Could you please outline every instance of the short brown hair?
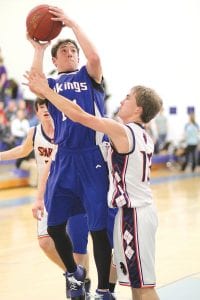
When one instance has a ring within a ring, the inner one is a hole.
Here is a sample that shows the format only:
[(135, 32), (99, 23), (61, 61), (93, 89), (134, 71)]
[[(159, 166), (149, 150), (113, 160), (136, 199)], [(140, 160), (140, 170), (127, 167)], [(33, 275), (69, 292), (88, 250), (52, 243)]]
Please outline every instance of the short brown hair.
[(51, 52), (52, 57), (56, 57), (58, 49), (62, 44), (65, 44), (70, 43), (74, 45), (77, 51), (77, 52), (79, 56), (79, 48), (76, 42), (77, 41), (75, 41), (71, 39), (67, 39), (63, 40), (58, 40), (58, 42), (52, 47)]
[(147, 123), (151, 121), (157, 114), (160, 110), (162, 106), (163, 103), (160, 97), (153, 89), (143, 86), (138, 85), (138, 86), (133, 87), (133, 92), (134, 92), (137, 105), (137, 106), (142, 107), (143, 111), (141, 115), (141, 118), (142, 122)]
[(34, 101), (34, 106), (36, 113), (38, 110), (38, 106), (46, 104), (47, 106), (47, 100), (46, 99), (36, 98), (35, 103)]

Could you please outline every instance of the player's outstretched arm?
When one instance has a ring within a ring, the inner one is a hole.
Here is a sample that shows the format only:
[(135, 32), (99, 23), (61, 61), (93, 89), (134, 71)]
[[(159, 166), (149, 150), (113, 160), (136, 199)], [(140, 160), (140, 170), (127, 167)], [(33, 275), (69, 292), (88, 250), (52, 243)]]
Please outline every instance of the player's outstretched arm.
[(50, 88), (49, 89), (48, 83), (45, 77), (35, 72), (30, 73), (26, 73), (25, 77), (28, 81), (28, 85), (33, 93), (38, 93), (36, 92), (42, 93), (45, 98), (47, 99), (68, 117), (73, 121), (77, 122), (94, 130), (102, 132), (108, 135), (119, 152), (129, 152), (129, 145), (128, 140), (124, 126), (124, 125), (112, 119), (97, 117), (87, 113), (80, 106), (66, 98), (60, 95), (55, 92)]
[(6, 151), (0, 152), (0, 160), (11, 160), (26, 157), (33, 149), (33, 136), (34, 128), (30, 128), (30, 129), (27, 136), (25, 140), (22, 144), (11, 149)]

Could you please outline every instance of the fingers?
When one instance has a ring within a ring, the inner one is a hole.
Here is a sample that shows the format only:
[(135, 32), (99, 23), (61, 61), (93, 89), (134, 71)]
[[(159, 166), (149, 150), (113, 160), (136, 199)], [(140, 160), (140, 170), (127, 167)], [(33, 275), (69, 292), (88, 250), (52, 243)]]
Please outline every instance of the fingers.
[(41, 219), (44, 215), (44, 208), (42, 208), (40, 212), (41, 212)]
[(23, 77), (28, 81), (26, 82), (22, 82), (23, 86), (24, 85), (30, 86), (29, 85), (31, 78), (33, 78), (33, 74), (31, 75), (29, 71), (26, 71), (24, 75), (23, 73)]
[(44, 215), (44, 208), (42, 207), (38, 208), (32, 208), (32, 214), (35, 219), (40, 220), (41, 220)]
[(58, 8), (60, 7), (54, 6), (49, 6), (49, 11), (56, 11), (54, 12), (58, 11), (56, 12), (62, 12), (62, 9)]
[(60, 8), (53, 6), (49, 6), (49, 12), (55, 15), (55, 16), (59, 16), (59, 15), (63, 14), (63, 12)]
[(45, 210), (41, 209), (37, 211), (37, 220), (41, 221), (44, 215), (44, 211)]
[(49, 12), (55, 16), (56, 17), (52, 18), (52, 20), (57, 21), (59, 20), (60, 21), (64, 18), (65, 14), (63, 10), (57, 7), (53, 6), (49, 6)]
[(22, 86), (23, 85), (29, 86), (30, 76), (30, 72), (28, 71), (26, 71), (24, 75), (23, 73), (23, 77), (28, 81), (26, 82), (22, 82)]
[(38, 219), (38, 209), (36, 208), (32, 208), (32, 214), (35, 219)]
[(30, 81), (31, 80), (38, 80), (40, 78), (44, 78), (42, 79), (46, 78), (44, 74), (41, 74), (36, 71), (36, 70), (33, 70), (29, 71), (25, 71), (25, 74), (23, 74), (23, 77)]
[(35, 38), (30, 36), (28, 32), (26, 32), (26, 37), (27, 39), (33, 46), (35, 48), (43, 49), (43, 52), (51, 43), (51, 41), (41, 41)]

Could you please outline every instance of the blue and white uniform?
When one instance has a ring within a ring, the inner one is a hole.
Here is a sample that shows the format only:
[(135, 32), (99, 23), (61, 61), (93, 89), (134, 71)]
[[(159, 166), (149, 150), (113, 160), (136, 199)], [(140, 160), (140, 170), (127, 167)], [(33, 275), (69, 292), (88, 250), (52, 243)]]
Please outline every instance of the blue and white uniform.
[(131, 123), (126, 126), (124, 125), (129, 141), (129, 153), (123, 154), (117, 153), (114, 148), (110, 147), (108, 157), (108, 163), (110, 174), (110, 185), (108, 199), (108, 203), (110, 207), (119, 207), (118, 212), (115, 218), (114, 233), (114, 263), (116, 264), (118, 280), (121, 285), (129, 285), (134, 288), (150, 287), (155, 286), (155, 235), (157, 227), (157, 215), (149, 183), (149, 179), (152, 154), (153, 156), (154, 145), (152, 140), (143, 127), (135, 123)]
[[(35, 127), (33, 137), (33, 144), (38, 171), (38, 181), (41, 180), (45, 164), (50, 160), (48, 159), (55, 157), (57, 149), (57, 145), (54, 144), (54, 141), (49, 138), (45, 133), (43, 129), (41, 123)], [(79, 214), (79, 215), (71, 217), (67, 225), (67, 231), (72, 241), (74, 252), (77, 253), (83, 254), (87, 253), (88, 233), (87, 217), (86, 214)], [(44, 215), (42, 219), (38, 221), (38, 237), (43, 237), (48, 236), (47, 229), (47, 219), (48, 215), (44, 207)], [(77, 230), (77, 224), (81, 225), (82, 230)]]
[[(71, 216), (80, 213), (86, 212), (88, 217), (88, 225), (90, 230), (94, 231), (106, 228), (107, 222), (107, 210), (108, 174), (107, 165), (100, 150), (99, 144), (101, 144), (103, 139), (103, 134), (88, 128), (78, 123), (73, 122), (54, 106), (49, 101), (48, 109), (54, 121), (55, 127), (55, 143), (59, 145), (55, 161), (52, 163), (45, 196), (45, 203), (48, 213), (48, 225), (53, 226), (65, 223)], [(49, 78), (49, 86), (61, 95), (77, 103), (82, 109), (91, 114), (101, 116), (104, 114), (104, 91), (101, 85), (96, 83), (88, 74), (85, 65), (79, 70), (68, 73), (62, 73), (58, 75), (57, 79)]]

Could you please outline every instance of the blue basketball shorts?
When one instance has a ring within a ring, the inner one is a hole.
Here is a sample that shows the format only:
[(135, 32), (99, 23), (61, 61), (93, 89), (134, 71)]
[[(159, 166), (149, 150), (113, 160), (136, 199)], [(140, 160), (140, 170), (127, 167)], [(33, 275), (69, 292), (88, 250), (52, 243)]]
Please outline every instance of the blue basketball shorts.
[(109, 187), (108, 170), (107, 165), (103, 158), (99, 147), (96, 146), (89, 149), (74, 150), (59, 149), (56, 156), (56, 160), (52, 163), (45, 194), (45, 205), (48, 212), (48, 226), (55, 226), (67, 222), (71, 216), (79, 214), (86, 213), (88, 218), (88, 227), (90, 231), (97, 231), (107, 228), (108, 208), (107, 201), (108, 185)]

